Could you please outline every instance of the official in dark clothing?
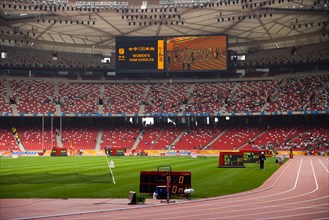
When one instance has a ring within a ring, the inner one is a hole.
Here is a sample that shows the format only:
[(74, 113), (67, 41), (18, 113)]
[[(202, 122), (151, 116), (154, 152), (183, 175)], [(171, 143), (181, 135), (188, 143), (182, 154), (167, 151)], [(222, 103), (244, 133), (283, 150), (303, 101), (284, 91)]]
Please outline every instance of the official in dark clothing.
[(259, 156), (259, 160), (258, 158), (259, 162), (261, 171), (262, 170), (264, 170), (264, 163), (266, 159), (265, 154), (264, 156), (264, 152), (261, 152)]

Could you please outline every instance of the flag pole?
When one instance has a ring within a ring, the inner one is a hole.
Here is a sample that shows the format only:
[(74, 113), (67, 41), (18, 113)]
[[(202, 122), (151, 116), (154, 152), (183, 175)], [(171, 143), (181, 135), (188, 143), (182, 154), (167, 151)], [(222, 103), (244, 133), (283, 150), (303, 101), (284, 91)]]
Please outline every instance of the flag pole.
[(116, 184), (114, 175), (112, 171), (111, 163), (113, 163), (113, 161), (109, 161), (107, 152), (106, 154), (106, 157), (108, 166), (110, 171), (110, 175), (111, 173), (113, 183)]

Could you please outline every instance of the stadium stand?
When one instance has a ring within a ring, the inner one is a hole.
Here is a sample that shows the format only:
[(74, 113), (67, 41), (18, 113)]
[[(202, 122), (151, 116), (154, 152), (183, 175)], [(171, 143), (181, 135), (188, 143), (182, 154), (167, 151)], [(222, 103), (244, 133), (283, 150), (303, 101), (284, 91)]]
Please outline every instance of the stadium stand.
[(0, 151), (11, 151), (13, 150), (20, 151), (20, 150), (17, 146), (16, 140), (15, 139), (10, 128), (1, 128), (0, 131)]
[(137, 138), (140, 130), (138, 127), (130, 126), (107, 126), (102, 129), (102, 140), (100, 146), (102, 150), (106, 147), (110, 148), (111, 147), (121, 148), (132, 149), (133, 146), (136, 141)]
[(0, 106), (1, 112), (5, 112), (12, 113), (12, 109), (10, 105), (11, 102), (15, 103), (15, 99), (13, 95), (12, 94), (10, 95), (8, 94), (6, 86), (6, 81), (4, 80), (0, 80)]
[(81, 113), (88, 114), (88, 113), (97, 114), (98, 112), (98, 98), (100, 94), (100, 84), (87, 84), (83, 83), (79, 84), (75, 83), (67, 83), (59, 82), (59, 94), (61, 101), (61, 106), (62, 112), (69, 113), (76, 113), (83, 114)]
[(8, 54), (7, 59), (1, 59), (1, 65), (4, 67), (32, 67), (37, 69), (48, 68), (58, 68), (62, 69), (73, 68), (79, 69), (94, 68), (101, 68), (108, 67), (108, 65), (101, 62), (102, 58), (101, 54), (72, 53), (68, 52), (40, 50), (36, 49), (30, 48), (23, 53), (18, 49), (14, 47), (3, 46), (2, 49)]
[(160, 134), (155, 141), (154, 145), (153, 145), (152, 149), (157, 150), (167, 150), (172, 149), (172, 145), (174, 142), (179, 136), (179, 133), (180, 135), (182, 129), (176, 126), (170, 126), (168, 127), (161, 127), (161, 129), (162, 129)]
[(64, 127), (62, 131), (62, 141), (63, 147), (69, 149), (74, 148), (75, 150), (79, 150), (79, 149), (83, 150), (90, 149), (95, 150), (96, 148), (96, 143), (98, 132), (97, 128), (96, 128), (92, 126), (88, 127), (84, 126), (79, 126), (81, 127)]
[(44, 136), (42, 133), (42, 128), (38, 128), (27, 126), (26, 128), (25, 126), (21, 128), (18, 128), (18, 133), (19, 131), (21, 141), (26, 151), (41, 151), (44, 149), (49, 150), (53, 148), (58, 146), (57, 141), (55, 135), (55, 133), (52, 134), (49, 128), (44, 130)]
[(191, 127), (183, 130), (184, 134), (182, 136), (176, 143), (172, 148), (172, 149), (179, 150), (189, 150), (196, 149), (200, 150), (204, 149), (207, 144), (215, 137), (219, 134), (221, 130), (211, 127), (205, 127), (199, 126), (201, 127)]
[(10, 80), (9, 83), (14, 96), (16, 101), (17, 110), (20, 112), (33, 114), (34, 113), (49, 113), (47, 112), (55, 113), (55, 106), (51, 99), (54, 95), (54, 86), (52, 82), (45, 82), (33, 80), (28, 80), (24, 81), (18, 80)]
[(126, 113), (128, 114), (139, 113), (140, 107), (143, 101), (143, 95), (146, 89), (144, 84), (134, 84), (129, 83), (125, 84), (104, 84), (104, 100), (103, 111), (105, 115), (109, 113), (114, 114), (119, 114)]
[[(9, 59), (1, 59), (1, 67), (8, 69), (0, 76), (0, 112), (2, 118), (11, 117), (19, 135), (19, 142), (25, 150), (38, 151), (44, 148), (48, 150), (55, 146), (87, 150), (102, 150), (106, 147), (123, 147), (129, 150), (181, 150), (198, 149), (221, 150), (273, 148), (287, 150), (291, 148), (297, 150), (328, 149), (328, 127), (322, 124), (327, 119), (329, 94), (329, 76), (327, 71), (318, 71), (316, 66), (310, 71), (284, 74), (285, 70), (277, 74), (265, 73), (258, 77), (253, 77), (252, 71), (237, 79), (233, 73), (230, 78), (215, 77), (211, 79), (191, 78), (138, 79), (111, 77), (89, 73), (105, 67), (100, 61), (101, 57), (95, 54), (83, 55), (77, 53), (45, 51), (31, 49), (21, 54), (18, 48), (6, 47)], [(248, 53), (247, 60), (230, 63), (236, 68), (242, 66), (297, 65), (328, 62), (328, 47), (321, 44), (289, 48), (281, 48)], [(65, 123), (60, 136), (54, 131), (60, 127), (57, 122), (52, 135), (49, 127), (42, 131), (40, 123), (32, 127), (22, 124), (17, 117), (34, 116), (28, 120), (37, 120), (41, 116), (63, 117)], [(1, 150), (15, 149), (20, 150), (17, 140), (12, 136), (10, 128), (4, 126), (0, 128), (0, 144)], [(98, 124), (90, 124), (83, 126), (75, 121), (82, 117), (89, 117), (93, 123), (95, 116), (101, 116), (105, 122)], [(155, 125), (143, 126), (140, 119), (149, 116), (155, 117)], [(162, 118), (170, 118), (176, 125), (164, 125)], [(231, 122), (225, 122), (224, 116), (239, 117)], [(290, 125), (300, 119), (304, 120), (302, 124)], [(63, 70), (65, 74), (58, 74), (58, 70)], [(205, 118), (209, 116), (210, 120), (208, 125)], [(318, 125), (313, 125), (313, 118)], [(137, 124), (129, 121), (139, 121)], [(278, 119), (282, 124), (276, 123)], [(56, 69), (56, 73), (50, 70)], [(220, 122), (214, 122), (215, 118)]]
[[(238, 80), (234, 82), (200, 83), (179, 83), (165, 84), (161, 83), (147, 84), (102, 83), (98, 81), (86, 83), (82, 80), (73, 81), (64, 79), (58, 83), (49, 79), (38, 80), (24, 79), (15, 79), (1, 80), (1, 89), (2, 93), (1, 100), (1, 112), (12, 112), (16, 106), (18, 112), (29, 114), (59, 113), (72, 114), (139, 114), (160, 113), (164, 114), (202, 113), (239, 113), (272, 112), (277, 111), (281, 112), (292, 111), (323, 111), (328, 109), (328, 75), (319, 75), (300, 77), (291, 76), (287, 78), (270, 77), (265, 80), (250, 79), (246, 80)], [(13, 97), (13, 107), (8, 104)], [(11, 91), (12, 96), (8, 95), (7, 89)]]
[(240, 149), (243, 145), (247, 143), (262, 132), (263, 130), (264, 132), (264, 127), (260, 126), (233, 126), (235, 127), (230, 127), (226, 129), (216, 141), (211, 144), (211, 149), (215, 149), (219, 150), (220, 149), (231, 150), (235, 150)]

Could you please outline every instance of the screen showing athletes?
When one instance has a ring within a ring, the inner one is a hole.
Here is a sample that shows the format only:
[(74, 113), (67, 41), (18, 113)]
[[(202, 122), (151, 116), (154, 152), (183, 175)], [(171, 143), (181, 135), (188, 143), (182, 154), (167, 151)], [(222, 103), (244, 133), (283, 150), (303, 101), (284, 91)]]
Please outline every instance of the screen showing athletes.
[(194, 36), (166, 37), (166, 71), (208, 71), (227, 70), (227, 35), (217, 35), (215, 36)]

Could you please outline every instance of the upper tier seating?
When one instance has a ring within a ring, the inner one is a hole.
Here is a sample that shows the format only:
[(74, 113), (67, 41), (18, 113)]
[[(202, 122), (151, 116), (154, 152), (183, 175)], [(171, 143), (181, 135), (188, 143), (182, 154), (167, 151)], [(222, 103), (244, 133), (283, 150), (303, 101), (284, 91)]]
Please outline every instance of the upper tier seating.
[(222, 82), (220, 83), (196, 83), (194, 89), (193, 93), (192, 93), (188, 104), (185, 111), (194, 113), (195, 112), (211, 112), (209, 113), (219, 112), (223, 105), (227, 103), (230, 99), (232, 95), (233, 89), (236, 83), (226, 82)]
[(53, 113), (55, 112), (55, 105), (52, 101), (52, 97), (54, 96), (54, 86), (52, 82), (48, 82), (33, 80), (10, 80), (9, 83), (15, 98), (16, 98), (17, 108), (18, 112), (31, 113), (29, 114), (37, 113), (41, 113), (41, 114), (50, 112)]
[(234, 63), (233, 62), (233, 66), (262, 66), (292, 64), (298, 64), (320, 62), (324, 62), (322, 63), (328, 62), (329, 52), (329, 48), (328, 44), (319, 43), (319, 44), (300, 46), (302, 47), (280, 48), (278, 49), (262, 50), (247, 54), (245, 61), (240, 60)]
[[(160, 83), (144, 84), (84, 83), (84, 81), (75, 82), (64, 80), (55, 84), (52, 80), (27, 80), (9, 79), (0, 81), (0, 90), (3, 94), (0, 98), (1, 112), (13, 112), (14, 106), (20, 112), (32, 114), (37, 113), (41, 114), (48, 113), (63, 112), (69, 114), (96, 114), (101, 113), (106, 115), (111, 114), (139, 114), (160, 113), (164, 114), (203, 113), (209, 113), (213, 114), (220, 113), (272, 112), (303, 111), (323, 111), (328, 110), (329, 90), (329, 75), (312, 76), (286, 79), (282, 78), (254, 81), (247, 81), (203, 83)], [(16, 106), (9, 105), (10, 98), (8, 94), (11, 89)], [(10, 84), (7, 89), (7, 80)]]
[(163, 84), (152, 84), (148, 93), (147, 97), (143, 98), (145, 104), (144, 113), (156, 113), (160, 112), (167, 113), (167, 112), (174, 113), (181, 113), (183, 109), (182, 106), (187, 103), (187, 94), (189, 86), (185, 83), (177, 84), (179, 83), (173, 84), (169, 84), (165, 83)]
[(144, 93), (145, 89), (145, 84), (106, 84), (105, 87), (104, 96), (106, 97), (104, 105), (104, 109), (103, 112), (107, 114), (107, 113), (118, 114), (124, 113), (129, 114), (139, 113), (140, 106), (142, 103), (142, 97)]
[(10, 102), (6, 86), (5, 87), (5, 82), (4, 80), (0, 80), (0, 113), (3, 112), (5, 112), (12, 113), (12, 109), (9, 103), (10, 103)]
[(64, 101), (61, 105), (61, 110), (66, 113), (91, 113), (98, 114), (98, 100), (100, 93), (100, 84), (70, 83), (64, 83), (60, 82), (59, 85), (59, 92), (61, 97), (63, 97)]
[(42, 68), (97, 68), (102, 68), (112, 66), (101, 62), (103, 56), (100, 54), (78, 53), (66, 52), (58, 52), (43, 50), (39, 50), (30, 48), (23, 50), (19, 47), (18, 49), (14, 47), (4, 47), (7, 53), (7, 59), (1, 59), (1, 66), (8, 67), (14, 66), (15, 67), (29, 67), (37, 69)]
[(233, 99), (228, 103), (226, 110), (229, 112), (260, 112), (264, 106), (266, 102), (270, 99), (272, 95), (275, 91), (277, 87), (277, 81), (259, 81), (253, 82), (247, 81), (249, 82), (242, 82), (238, 83), (238, 87), (235, 91), (235, 95)]

